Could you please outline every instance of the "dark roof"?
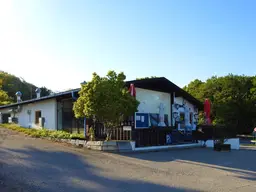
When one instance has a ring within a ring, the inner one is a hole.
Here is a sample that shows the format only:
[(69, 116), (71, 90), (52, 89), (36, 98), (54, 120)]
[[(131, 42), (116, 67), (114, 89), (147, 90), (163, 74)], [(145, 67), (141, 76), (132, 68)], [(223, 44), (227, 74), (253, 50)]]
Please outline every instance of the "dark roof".
[[(191, 95), (170, 81), (164, 77), (160, 77), (158, 78), (153, 78), (136, 80), (128, 81), (127, 80), (126, 85), (129, 86), (132, 82), (135, 86), (135, 87), (152, 90), (169, 93), (174, 92), (175, 92), (175, 96), (178, 97), (180, 96), (187, 100), (198, 107), (198, 108), (202, 108), (203, 107), (203, 103), (202, 103)], [(79, 92), (81, 88), (76, 88), (78, 89), (75, 89), (63, 92), (57, 93), (47, 96), (24, 101), (7, 105), (0, 106), (0, 109), (17, 106), (17, 105), (24, 104), (33, 103), (39, 101), (45, 100), (58, 97), (66, 96), (72, 93), (73, 92)]]
[(50, 99), (60, 97), (67, 95), (69, 95), (73, 92), (77, 92), (81, 89), (79, 88), (75, 89), (74, 89), (63, 92), (56, 93), (46, 96), (38, 98), (34, 98), (34, 99), (27, 100), (17, 103), (15, 103), (7, 105), (0, 106), (0, 109), (6, 108), (13, 107), (23, 104), (27, 104), (32, 103), (39, 101), (47, 100)]
[(152, 90), (169, 93), (174, 92), (176, 97), (182, 97), (198, 107), (198, 108), (202, 108), (203, 107), (203, 103), (202, 103), (187, 92), (170, 81), (164, 77), (161, 77), (157, 78), (153, 78), (143, 79), (128, 81), (127, 80), (126, 84), (128, 87), (131, 83), (135, 85), (135, 87)]

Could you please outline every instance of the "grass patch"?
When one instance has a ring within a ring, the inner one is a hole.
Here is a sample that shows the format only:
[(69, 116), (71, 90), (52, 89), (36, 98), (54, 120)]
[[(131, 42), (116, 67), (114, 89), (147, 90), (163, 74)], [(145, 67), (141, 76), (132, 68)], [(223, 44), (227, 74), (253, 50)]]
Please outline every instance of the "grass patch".
[(20, 126), (16, 124), (1, 124), (2, 127), (10, 129), (16, 131), (21, 132), (32, 137), (39, 138), (47, 138), (64, 139), (78, 139), (85, 140), (85, 138), (83, 134), (73, 134), (63, 131), (56, 131), (44, 129), (40, 129), (26, 128)]
[(256, 145), (252, 143), (247, 143), (249, 144), (241, 144), (241, 146), (251, 146), (256, 147)]
[(252, 135), (236, 135), (240, 138), (245, 139), (253, 139), (255, 137)]

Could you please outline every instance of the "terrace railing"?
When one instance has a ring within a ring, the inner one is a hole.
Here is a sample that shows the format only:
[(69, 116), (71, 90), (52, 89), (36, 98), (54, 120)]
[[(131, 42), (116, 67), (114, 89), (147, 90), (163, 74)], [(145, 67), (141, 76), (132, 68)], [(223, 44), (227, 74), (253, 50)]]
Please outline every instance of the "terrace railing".
[[(119, 126), (121, 127), (115, 128), (114, 127), (111, 131), (111, 139), (114, 140), (132, 140), (132, 131), (130, 130), (124, 130), (123, 126), (125, 126), (125, 124), (123, 124)], [(102, 123), (97, 122), (96, 124), (95, 122), (95, 138), (98, 139), (102, 140), (106, 139), (107, 133), (106, 135), (106, 130), (104, 130), (104, 127)], [(129, 124), (128, 122), (127, 125)], [(130, 126), (132, 126), (131, 124)]]
[(197, 140), (208, 140), (212, 139), (214, 140), (223, 139), (232, 138), (236, 137), (236, 131), (231, 127), (216, 125), (217, 126), (211, 125), (201, 125), (198, 130), (193, 132), (193, 138)]
[(141, 129), (137, 129), (134, 131), (136, 144), (136, 148), (137, 147), (154, 146), (167, 145), (169, 144), (165, 141), (167, 140), (166, 136), (172, 133), (172, 128), (170, 127), (164, 128), (160, 127), (162, 128), (153, 128)]

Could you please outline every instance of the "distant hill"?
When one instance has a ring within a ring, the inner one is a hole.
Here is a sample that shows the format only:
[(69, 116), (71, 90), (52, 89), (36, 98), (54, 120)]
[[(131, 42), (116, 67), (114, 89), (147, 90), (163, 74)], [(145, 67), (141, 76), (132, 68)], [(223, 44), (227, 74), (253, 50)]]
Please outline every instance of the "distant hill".
[[(26, 82), (23, 78), (20, 78), (16, 76), (3, 71), (0, 71), (0, 105), (6, 104), (9, 103), (16, 102), (16, 97), (15, 93), (18, 91), (21, 91), (22, 93), (22, 101), (37, 97), (35, 91), (37, 87), (34, 84)], [(53, 92), (45, 87), (40, 87), (42, 92), (41, 91), (41, 96), (46, 96)]]

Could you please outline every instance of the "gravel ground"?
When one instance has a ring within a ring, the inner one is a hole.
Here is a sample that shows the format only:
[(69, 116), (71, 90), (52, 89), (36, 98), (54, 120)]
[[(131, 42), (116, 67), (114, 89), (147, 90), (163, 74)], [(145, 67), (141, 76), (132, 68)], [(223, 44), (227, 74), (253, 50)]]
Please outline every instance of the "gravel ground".
[(215, 192), (228, 191), (241, 191), (246, 192), (255, 191), (256, 187), (256, 147), (248, 147), (238, 151), (226, 152), (214, 152), (213, 150), (200, 148), (195, 149), (173, 150), (161, 152), (118, 154), (104, 153), (82, 149), (75, 148), (65, 144), (61, 144), (39, 139), (34, 139), (0, 127), (0, 192), (18, 192), (16, 191), (32, 192), (40, 191), (45, 192), (93, 192), (138, 191), (156, 192), (157, 191), (179, 192), (184, 191), (211, 191)]

